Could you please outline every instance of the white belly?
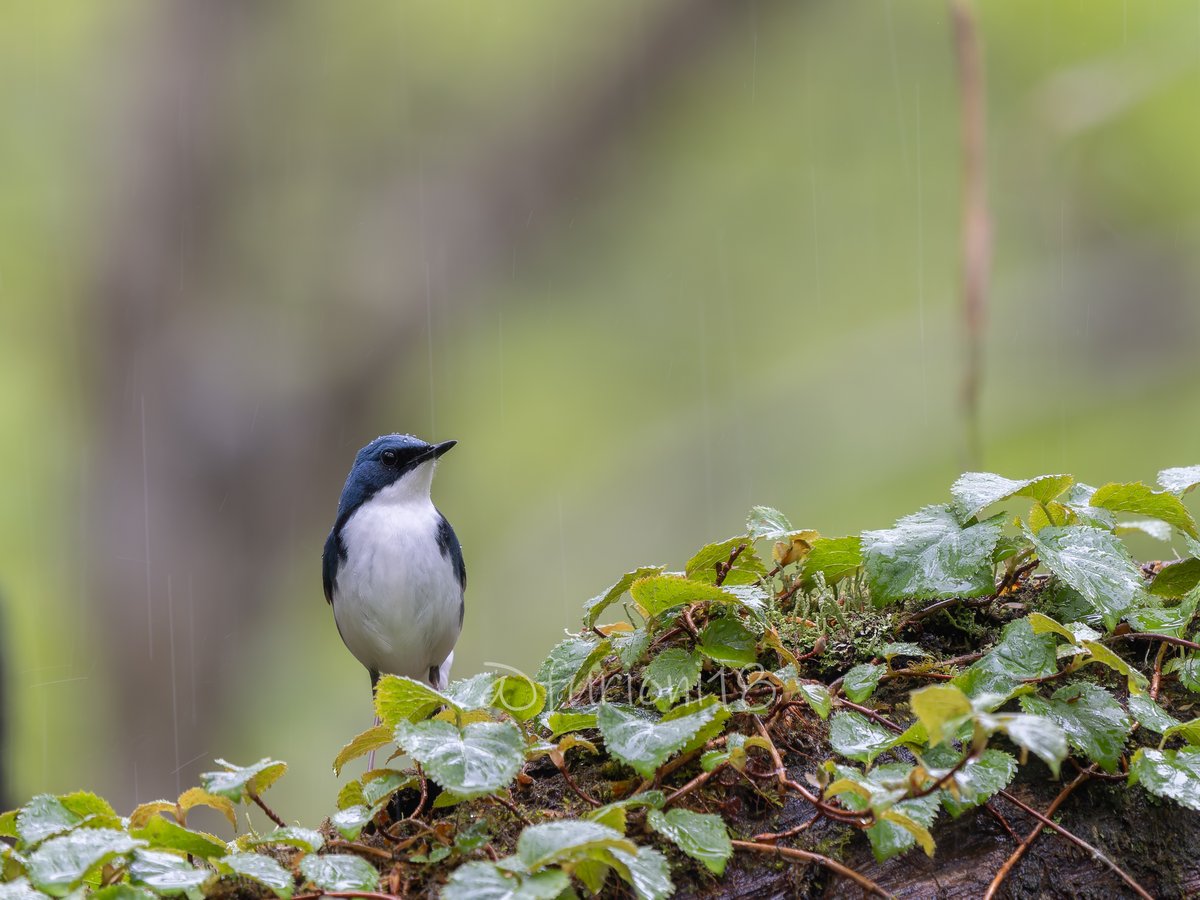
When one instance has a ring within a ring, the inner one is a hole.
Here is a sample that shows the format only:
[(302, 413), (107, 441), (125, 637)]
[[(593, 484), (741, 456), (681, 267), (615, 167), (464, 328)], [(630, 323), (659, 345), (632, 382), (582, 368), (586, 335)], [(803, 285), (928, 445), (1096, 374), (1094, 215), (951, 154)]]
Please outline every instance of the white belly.
[(358, 509), (345, 524), (341, 537), (347, 554), (338, 571), (333, 596), (335, 621), (345, 644), (365, 667), (381, 674), (397, 674), (428, 682), (431, 667), (440, 667), (452, 651), (460, 630), (462, 593), (450, 561), (441, 553), (436, 539), (439, 514), (431, 502), (390, 504), (371, 500)]

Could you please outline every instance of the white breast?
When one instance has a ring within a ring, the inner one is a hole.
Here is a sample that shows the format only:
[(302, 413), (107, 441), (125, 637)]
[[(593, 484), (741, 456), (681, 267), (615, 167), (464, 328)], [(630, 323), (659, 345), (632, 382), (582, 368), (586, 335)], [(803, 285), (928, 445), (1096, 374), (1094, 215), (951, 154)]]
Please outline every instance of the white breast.
[(384, 674), (397, 674), (428, 682), (430, 668), (443, 666), (452, 651), (460, 630), (462, 593), (450, 561), (441, 553), (437, 540), (439, 514), (427, 496), (413, 498), (385, 489), (359, 508), (346, 522), (341, 537), (347, 554), (337, 573), (333, 604), (336, 623), (345, 644), (366, 668)]

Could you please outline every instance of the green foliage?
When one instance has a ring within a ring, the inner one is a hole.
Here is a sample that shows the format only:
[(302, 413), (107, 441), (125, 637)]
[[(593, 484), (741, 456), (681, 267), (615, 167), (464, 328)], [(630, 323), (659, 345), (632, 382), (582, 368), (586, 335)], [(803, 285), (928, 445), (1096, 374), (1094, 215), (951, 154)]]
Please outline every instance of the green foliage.
[(898, 520), (894, 529), (864, 532), (862, 536), (865, 565), (873, 596), (877, 604), (908, 598), (975, 597), (994, 590), (992, 555), (1003, 529), (999, 518), (963, 527), (948, 505), (929, 507)]
[[(1070, 755), (1082, 771), (1091, 763), (1157, 796), (1200, 811), (1200, 724), (1179, 692), (1200, 690), (1200, 657), (1189, 645), (1200, 595), (1200, 543), (1180, 498), (1200, 482), (1200, 466), (1160, 474), (1161, 492), (1137, 483), (1091, 488), (1061, 474), (1016, 481), (985, 473), (965, 474), (951, 489), (953, 503), (926, 507), (889, 528), (836, 539), (794, 529), (782, 512), (754, 508), (745, 533), (701, 548), (678, 574), (647, 566), (628, 572), (584, 607), (583, 628), (554, 647), (533, 678), (517, 671), (479, 673), (438, 691), (410, 678), (383, 676), (374, 699), (382, 724), (351, 739), (333, 761), (339, 775), (368, 752), (392, 748), (407, 759), (344, 782), (326, 831), (292, 825), (244, 833), (229, 842), (187, 826), (188, 810), (210, 806), (237, 828), (236, 804), (268, 810), (262, 795), (287, 769), (272, 758), (242, 768), (225, 762), (177, 799), (144, 803), (125, 819), (94, 794), (40, 795), (0, 817), (0, 835), (6, 836), (0, 897), (27, 900), (87, 891), (104, 900), (147, 900), (241, 890), (289, 900), (298, 891), (367, 893), (385, 889), (396, 866), (413, 891), (450, 897), (560, 898), (620, 888), (651, 900), (674, 893), (670, 857), (687, 880), (723, 877), (744, 824), (726, 812), (725, 794), (749, 790), (757, 803), (785, 806), (796, 793), (817, 802), (838, 828), (860, 832), (880, 861), (916, 848), (935, 854), (939, 813), (957, 817), (1003, 791), (1032, 754), (1056, 775)], [(1190, 555), (1147, 576), (1122, 543), (1117, 511), (1155, 517), (1181, 531)], [(384, 863), (368, 841), (378, 830), (414, 827), (416, 838), (399, 839)], [(1019, 498), (1032, 503), (1024, 519), (979, 518), (990, 506)], [(538, 783), (562, 779), (551, 811), (539, 808)], [(773, 541), (777, 567), (768, 573), (754, 542)], [(596, 625), (618, 602), (631, 620)], [(801, 754), (787, 743), (798, 733), (809, 742)], [(398, 822), (395, 803), (419, 812)]]

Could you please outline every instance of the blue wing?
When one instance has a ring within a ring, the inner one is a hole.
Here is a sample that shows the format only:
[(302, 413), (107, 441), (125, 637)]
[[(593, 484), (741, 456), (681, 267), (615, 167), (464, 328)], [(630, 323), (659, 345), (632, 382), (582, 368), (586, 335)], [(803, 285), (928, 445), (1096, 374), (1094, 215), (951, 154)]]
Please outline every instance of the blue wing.
[(330, 532), (325, 543), (322, 564), (322, 572), (324, 592), (327, 601), (331, 606), (333, 603), (333, 593), (340, 564), (345, 559), (346, 553), (336, 528)]
[(442, 555), (450, 561), (461, 589), (465, 590), (466, 580), (466, 571), (460, 543), (452, 527), (448, 521), (439, 511), (439, 519), (437, 537), (438, 545)]

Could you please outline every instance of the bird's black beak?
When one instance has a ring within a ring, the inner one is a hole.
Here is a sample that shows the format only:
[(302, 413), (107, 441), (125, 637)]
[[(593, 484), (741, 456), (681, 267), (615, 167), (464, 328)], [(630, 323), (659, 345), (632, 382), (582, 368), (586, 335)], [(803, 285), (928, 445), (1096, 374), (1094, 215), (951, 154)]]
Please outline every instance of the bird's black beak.
[(453, 440), (450, 440), (433, 446), (430, 454), (432, 458), (436, 459), (443, 455), (456, 445), (457, 441)]

